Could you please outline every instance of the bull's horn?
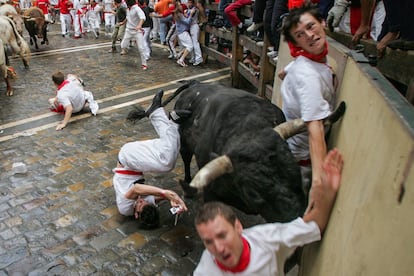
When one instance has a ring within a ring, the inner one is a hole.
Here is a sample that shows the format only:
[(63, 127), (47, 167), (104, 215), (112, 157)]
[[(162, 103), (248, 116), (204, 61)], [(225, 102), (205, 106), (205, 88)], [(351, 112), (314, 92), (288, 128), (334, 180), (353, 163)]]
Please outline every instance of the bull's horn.
[(301, 119), (296, 119), (277, 125), (274, 129), (280, 136), (281, 138), (285, 140), (293, 136), (306, 130), (306, 126), (305, 122)]
[(26, 20), (29, 21), (35, 21), (37, 19), (35, 18), (30, 18), (30, 17)]
[[(281, 124), (275, 127), (274, 130), (279, 134), (281, 138), (285, 140), (299, 133), (306, 131), (306, 123), (301, 119), (296, 119)], [(330, 126), (338, 120), (344, 115), (346, 109), (346, 105), (345, 102), (341, 102), (338, 106), (328, 117), (323, 120), (323, 123), (325, 127), (329, 127)]]
[(48, 23), (50, 24), (54, 21), (52, 21), (45, 19), (45, 23)]
[(233, 172), (233, 168), (232, 163), (230, 159), (227, 155), (223, 155), (212, 160), (197, 172), (189, 186), (200, 189), (208, 185), (212, 181), (224, 174)]

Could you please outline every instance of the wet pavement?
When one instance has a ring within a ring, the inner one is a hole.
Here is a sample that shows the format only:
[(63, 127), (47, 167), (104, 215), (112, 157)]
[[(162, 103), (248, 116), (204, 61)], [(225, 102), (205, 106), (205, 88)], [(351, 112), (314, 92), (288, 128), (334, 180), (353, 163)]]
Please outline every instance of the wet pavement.
[[(124, 120), (135, 104), (148, 105), (156, 91), (163, 88), (167, 94), (179, 87), (179, 80), (192, 78), (204, 81), (218, 81), (228, 85), (230, 70), (212, 59), (200, 66), (190, 66), (183, 68), (167, 58), (168, 54), (159, 44), (154, 44), (148, 71), (141, 70), (136, 48), (131, 49), (126, 57), (106, 52), (110, 49), (110, 38), (102, 36), (97, 40), (91, 34), (81, 39), (63, 38), (58, 32), (60, 25), (50, 25), (49, 45), (39, 45), (41, 50), (33, 51), (29, 69), (24, 69), (23, 64), (17, 57), (10, 60), (19, 77), (13, 82), (14, 96), (6, 98), (4, 82), (0, 82), (0, 242), (0, 275), (191, 275), (204, 247), (196, 234), (193, 224), (193, 213), (200, 199), (185, 199), (190, 211), (180, 217), (176, 227), (167, 202), (161, 204), (161, 226), (157, 229), (149, 231), (138, 229), (136, 221), (118, 214), (112, 182), (112, 173), (120, 147), (126, 142), (155, 138), (156, 134), (147, 118), (133, 124)], [(64, 131), (56, 131), (55, 126), (64, 116), (49, 111), (47, 100), (56, 92), (50, 76), (57, 70), (81, 76), (86, 84), (86, 89), (92, 91), (101, 108), (96, 118), (87, 113), (75, 115)], [(182, 195), (178, 182), (183, 176), (183, 166), (180, 158), (174, 170), (164, 174), (146, 174), (146, 183), (173, 190)], [(12, 165), (21, 161), (27, 166), (27, 173), (13, 174)], [(255, 217), (247, 217), (245, 224), (254, 223)], [(165, 109), (170, 110), (173, 105), (169, 104)], [(197, 170), (193, 164), (193, 171)]]

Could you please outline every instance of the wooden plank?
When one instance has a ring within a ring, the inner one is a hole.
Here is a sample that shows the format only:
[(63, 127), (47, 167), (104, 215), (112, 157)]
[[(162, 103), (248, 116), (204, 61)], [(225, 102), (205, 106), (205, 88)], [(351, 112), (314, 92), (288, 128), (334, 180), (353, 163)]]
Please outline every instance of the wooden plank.
[(230, 66), (231, 58), (225, 54), (218, 51), (214, 49), (209, 47), (203, 46), (202, 49), (205, 54), (212, 57), (218, 61), (226, 65)]
[(212, 26), (208, 25), (206, 25), (206, 32), (210, 32), (208, 33), (213, 34), (218, 37), (223, 38), (227, 40), (232, 41), (233, 37), (233, 36), (232, 32), (226, 32)]
[(240, 88), (240, 76), (238, 68), (238, 64), (240, 60), (241, 62), (243, 58), (243, 48), (239, 43), (239, 38), (238, 40), (239, 35), (237, 31), (237, 27), (233, 27), (233, 33), (232, 31), (233, 36), (232, 43), (232, 57), (231, 61), (232, 77), (232, 86), (238, 88)]
[(262, 50), (263, 48), (262, 46), (258, 46), (254, 40), (245, 35), (240, 35), (239, 37), (239, 41), (240, 45), (248, 49), (252, 52), (259, 56), (262, 54)]
[(270, 44), (270, 43), (266, 35), (264, 37), (264, 45), (260, 54), (260, 73), (258, 91), (258, 95), (262, 97), (265, 97), (266, 84), (273, 83), (273, 80), (275, 72), (275, 67), (269, 62), (269, 58), (267, 55), (267, 49)]
[(247, 6), (243, 6), (240, 10), (239, 13), (243, 16), (249, 18), (253, 17), (253, 6), (251, 5), (245, 5)]
[(270, 101), (272, 100), (273, 86), (271, 84), (267, 84), (265, 87), (265, 98), (269, 100)]
[(241, 62), (239, 62), (238, 65), (238, 72), (247, 80), (254, 86), (257, 88), (259, 84), (259, 80), (249, 68)]
[(212, 2), (213, 3), (208, 3), (208, 1), (205, 5), (205, 8), (210, 10), (217, 11), (218, 11), (218, 3)]
[[(378, 60), (377, 68), (382, 74), (388, 78), (395, 80), (407, 86), (409, 85), (414, 78), (414, 51), (410, 51), (394, 50), (390, 48), (386, 48), (386, 52), (382, 58)], [(328, 32), (328, 35), (340, 43), (351, 49), (355, 46), (352, 42), (352, 36), (349, 34), (341, 32)], [(364, 45), (365, 49), (364, 53), (367, 57), (368, 55), (377, 56), (376, 42), (372, 40), (361, 40), (360, 44)]]

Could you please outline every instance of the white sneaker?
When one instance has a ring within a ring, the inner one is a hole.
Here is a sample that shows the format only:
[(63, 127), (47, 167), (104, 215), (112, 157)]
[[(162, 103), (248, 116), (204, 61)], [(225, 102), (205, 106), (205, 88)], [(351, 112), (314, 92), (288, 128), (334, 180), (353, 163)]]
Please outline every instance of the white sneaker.
[(49, 98), (51, 99), (48, 99), (49, 104), (49, 108), (52, 109), (56, 109), (56, 106), (54, 102), (54, 98)]
[(196, 66), (200, 65), (203, 61), (202, 58), (201, 60), (194, 62), (193, 65)]
[(259, 41), (255, 43), (257, 44), (256, 45), (259, 47), (263, 47), (264, 45), (264, 41)]
[(268, 52), (267, 55), (269, 58), (273, 58), (278, 56), (278, 51), (270, 51), (272, 52)]
[(183, 67), (186, 67), (187, 65), (183, 60), (179, 59), (177, 60), (177, 64), (178, 64)]
[(92, 115), (96, 116), (99, 109), (98, 103), (95, 100), (89, 103), (89, 107), (91, 111)]
[(276, 63), (277, 63), (278, 59), (278, 56), (277, 56), (273, 58), (273, 62)]
[(182, 50), (180, 50), (176, 56), (176, 60), (177, 59), (181, 58), (182, 54), (183, 56), (184, 50), (183, 48)]
[(263, 23), (254, 23), (248, 27), (246, 31), (249, 32), (253, 32), (257, 30), (264, 25), (263, 24)]

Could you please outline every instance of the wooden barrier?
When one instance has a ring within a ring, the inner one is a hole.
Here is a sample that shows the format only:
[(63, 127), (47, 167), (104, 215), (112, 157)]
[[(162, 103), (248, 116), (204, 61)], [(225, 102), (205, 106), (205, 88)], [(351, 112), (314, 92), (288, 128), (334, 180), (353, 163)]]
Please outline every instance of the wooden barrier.
[[(269, 45), (266, 35), (264, 37), (264, 46), (258, 46), (257, 43), (246, 35), (239, 34), (237, 27), (233, 27), (232, 32), (224, 32), (212, 26), (207, 26), (205, 29), (206, 32), (219, 38), (223, 38), (232, 42), (232, 48), (231, 55), (228, 55), (217, 50), (212, 47), (207, 47), (208, 43), (204, 41), (201, 42), (203, 51), (205, 55), (205, 59), (211, 56), (222, 63), (231, 65), (232, 71), (232, 86), (239, 88), (243, 88), (243, 84), (242, 77), (246, 80), (250, 82), (253, 86), (257, 88), (257, 94), (270, 100), (272, 93), (272, 87), (275, 70), (275, 64), (270, 61), (267, 55), (267, 48)], [(260, 57), (260, 67), (259, 78), (246, 66), (242, 63), (243, 55), (243, 48), (247, 49), (256, 54)], [(249, 5), (240, 9), (239, 14), (241, 18), (252, 17), (252, 7)], [(217, 3), (207, 4), (206, 8), (212, 11), (217, 11), (218, 7)]]
[[(385, 61), (379, 61), (378, 67), (373, 67), (367, 63), (359, 63), (349, 56), (351, 50), (329, 37), (330, 46), (328, 59), (338, 78), (337, 102), (345, 100), (347, 107), (345, 115), (333, 128), (328, 144), (328, 148), (337, 147), (342, 152), (345, 161), (342, 184), (331, 217), (330, 222), (321, 242), (314, 243), (304, 247), (299, 274), (304, 276), (337, 275), (411, 275), (414, 258), (412, 251), (414, 247), (414, 221), (411, 217), (414, 206), (414, 108), (407, 100), (414, 102), (414, 88), (412, 58), (412, 52), (395, 51), (392, 55), (405, 59), (402, 67), (404, 70), (388, 68)], [(231, 34), (233, 43), (232, 58), (226, 57), (226, 61), (232, 68), (233, 85), (238, 87), (242, 76), (258, 88), (258, 94), (271, 99), (273, 103), (279, 106), (283, 105), (280, 93), (280, 81), (276, 73), (292, 60), (287, 45), (281, 39), (278, 62), (269, 77), (267, 64), (262, 66), (260, 79), (251, 77), (249, 70), (240, 63), (240, 48), (245, 47), (256, 53), (261, 55), (261, 62), (266, 62), (266, 38), (264, 47), (259, 47), (248, 38), (235, 32)], [(405, 99), (384, 76), (396, 78), (408, 86)]]
[[(322, 241), (305, 247), (303, 253), (299, 274), (308, 276), (331, 275), (411, 275), (412, 271), (414, 240), (412, 233), (414, 222), (411, 217), (414, 204), (414, 109), (376, 68), (366, 63), (358, 63), (348, 55), (349, 49), (330, 38), (329, 61), (336, 71), (339, 81), (337, 101), (345, 101), (347, 105), (345, 116), (334, 127), (329, 142), (329, 148), (336, 147), (342, 152), (345, 162), (342, 184), (329, 224)], [(281, 43), (277, 70), (282, 68), (291, 60), (287, 46)], [(280, 80), (275, 78), (273, 102), (279, 106), (283, 104), (279, 95)]]

